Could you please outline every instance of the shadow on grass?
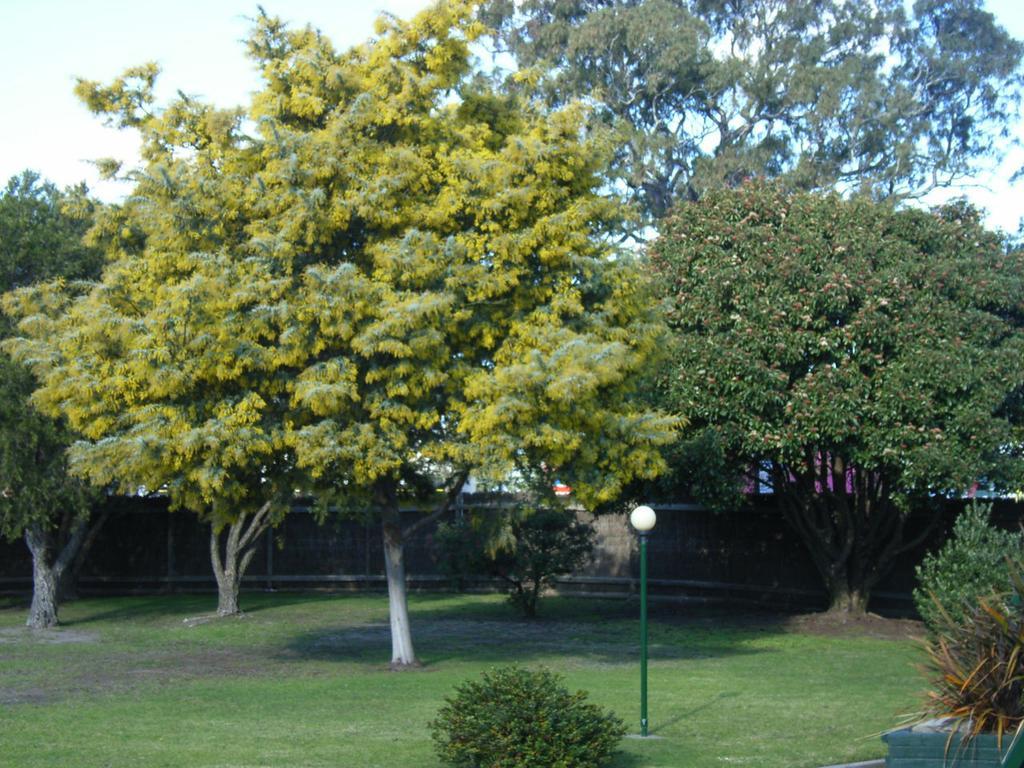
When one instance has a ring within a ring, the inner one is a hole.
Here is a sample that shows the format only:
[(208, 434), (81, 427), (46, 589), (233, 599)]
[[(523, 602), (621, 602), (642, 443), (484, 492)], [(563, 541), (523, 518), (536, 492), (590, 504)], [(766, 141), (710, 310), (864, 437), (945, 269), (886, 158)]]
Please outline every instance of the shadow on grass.
[(145, 596), (86, 598), (61, 606), (61, 623), (66, 626), (76, 626), (107, 622), (142, 622), (188, 616), (215, 609), (215, 598), (205, 595), (158, 595)]
[[(217, 606), (217, 596), (209, 593), (177, 593), (160, 595), (83, 598), (61, 606), (62, 624), (68, 626), (120, 621), (143, 622), (185, 618), (214, 613)], [(239, 600), (243, 613), (257, 613), (267, 610), (330, 600), (332, 595), (309, 593), (283, 593), (243, 592)]]
[[(539, 615), (533, 619), (526, 618), (506, 600), (497, 595), (488, 595), (486, 600), (472, 600), (471, 596), (461, 593), (416, 594), (410, 604), (410, 612), (413, 622), (419, 618), (451, 618), (537, 621), (551, 623), (576, 622), (636, 622), (639, 618), (639, 602), (636, 597), (603, 599), (599, 598), (561, 596), (544, 598), (539, 605)], [(652, 601), (648, 607), (649, 620), (672, 626), (698, 626), (739, 629), (755, 629), (761, 632), (783, 632), (791, 614), (779, 611), (769, 611), (726, 602), (694, 601)]]
[(654, 721), (654, 727), (650, 728), (650, 733), (654, 735), (659, 735), (672, 726), (684, 720), (710, 709), (724, 701), (737, 697), (741, 694), (733, 691), (723, 691), (705, 701), (701, 704), (686, 711), (680, 713), (675, 716), (663, 721)]
[(620, 750), (609, 764), (609, 768), (638, 768), (645, 764), (641, 756), (621, 751)]
[[(499, 601), (473, 601), (445, 596), (426, 598), (418, 596), (411, 611), (412, 633), (418, 656), (428, 666), (451, 661), (473, 661), (481, 663), (505, 663), (537, 660), (558, 656), (571, 656), (582, 663), (618, 665), (632, 662), (639, 653), (639, 631), (635, 608), (624, 601), (556, 598), (547, 602), (543, 617), (527, 620)], [(747, 642), (771, 626), (769, 619), (746, 628), (743, 623), (726, 627), (714, 616), (684, 622), (669, 608), (661, 607), (651, 612), (649, 654), (652, 661), (715, 658), (773, 652)], [(294, 635), (282, 650), (282, 658), (346, 662), (380, 658), (390, 645), (390, 631), (386, 620), (356, 624), (325, 626)]]
[[(639, 654), (638, 605), (635, 600), (555, 597), (542, 601), (540, 618), (526, 619), (500, 597), (444, 593), (415, 594), (410, 602), (413, 637), (419, 657), (429, 666), (458, 660), (494, 664), (568, 658), (585, 665), (630, 663)], [(390, 642), (385, 595), (340, 595), (336, 593), (271, 593), (245, 592), (241, 602), (246, 614), (266, 614), (286, 628), (286, 639), (262, 651), (281, 661), (317, 660), (331, 662), (386, 664)], [(749, 640), (769, 632), (782, 631), (785, 616), (744, 612), (717, 606), (663, 603), (650, 604), (650, 658), (655, 662), (773, 653)], [(215, 609), (216, 597), (207, 593), (82, 599), (61, 609), (63, 626), (84, 628), (105, 623), (156, 624), (210, 614)], [(305, 605), (310, 609), (296, 612), (292, 608)]]

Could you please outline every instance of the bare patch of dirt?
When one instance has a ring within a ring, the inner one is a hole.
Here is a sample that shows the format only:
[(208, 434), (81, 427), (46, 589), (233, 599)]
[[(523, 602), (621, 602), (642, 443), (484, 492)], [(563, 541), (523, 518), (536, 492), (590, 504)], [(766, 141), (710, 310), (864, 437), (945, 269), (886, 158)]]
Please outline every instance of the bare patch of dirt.
[(777, 612), (755, 608), (744, 609), (728, 603), (708, 603), (699, 607), (674, 611), (662, 606), (657, 615), (658, 620), (675, 623), (685, 626), (715, 627), (728, 626), (749, 630), (797, 633), (836, 637), (871, 637), (899, 640), (922, 638), (926, 633), (923, 622), (904, 618), (888, 618), (872, 613), (858, 615), (818, 612), (801, 614)]
[(26, 688), (17, 690), (0, 688), (0, 706), (22, 704), (39, 704), (46, 703), (51, 700), (51, 696), (44, 690), (40, 688)]
[(886, 618), (872, 613), (861, 615), (846, 615), (823, 612), (789, 617), (784, 626), (790, 631), (823, 636), (834, 636), (851, 637), (858, 636), (900, 640), (911, 638), (922, 638), (926, 633), (922, 622), (909, 619)]
[(228, 616), (222, 616), (214, 612), (212, 612), (182, 619), (182, 623), (190, 628), (207, 624), (214, 622), (220, 622), (232, 620), (238, 621), (248, 619), (248, 614), (244, 613), (240, 613)]
[(100, 637), (95, 633), (79, 630), (62, 628), (58, 627), (44, 630), (32, 630), (25, 627), (16, 627), (0, 629), (0, 643), (12, 643), (28, 641), (43, 644), (57, 645), (68, 644), (91, 643), (97, 642)]
[[(86, 659), (70, 660), (60, 676), (51, 677), (41, 686), (38, 681), (15, 682), (7, 687), (0, 686), (0, 705), (39, 704), (64, 700), (73, 696), (124, 693), (145, 685), (164, 685), (211, 677), (250, 677), (265, 676), (281, 669), (263, 654), (237, 648), (223, 649), (206, 649), (183, 652), (171, 650), (146, 652), (134, 654), (126, 653), (91, 655)], [(299, 674), (299, 668), (293, 665), (287, 674)]]

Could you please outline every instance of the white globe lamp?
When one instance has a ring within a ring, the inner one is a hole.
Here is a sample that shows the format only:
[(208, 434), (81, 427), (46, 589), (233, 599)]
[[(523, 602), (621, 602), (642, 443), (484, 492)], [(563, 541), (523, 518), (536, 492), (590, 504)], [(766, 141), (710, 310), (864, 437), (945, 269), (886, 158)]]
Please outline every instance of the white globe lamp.
[(630, 515), (630, 523), (639, 533), (646, 533), (650, 531), (654, 528), (656, 521), (656, 515), (654, 510), (650, 506), (637, 506)]

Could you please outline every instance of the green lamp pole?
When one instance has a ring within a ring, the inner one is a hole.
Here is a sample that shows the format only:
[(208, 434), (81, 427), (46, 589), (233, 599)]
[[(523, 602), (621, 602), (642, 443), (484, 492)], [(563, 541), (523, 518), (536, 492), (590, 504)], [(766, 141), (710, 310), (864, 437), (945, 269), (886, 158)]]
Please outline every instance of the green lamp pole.
[(654, 510), (647, 506), (639, 506), (633, 510), (630, 516), (630, 521), (634, 529), (638, 532), (640, 552), (640, 612), (641, 634), (641, 676), (640, 685), (641, 707), (640, 713), (641, 721), (640, 736), (648, 737), (647, 684), (648, 632), (647, 619), (647, 538), (649, 533), (655, 525), (656, 517)]

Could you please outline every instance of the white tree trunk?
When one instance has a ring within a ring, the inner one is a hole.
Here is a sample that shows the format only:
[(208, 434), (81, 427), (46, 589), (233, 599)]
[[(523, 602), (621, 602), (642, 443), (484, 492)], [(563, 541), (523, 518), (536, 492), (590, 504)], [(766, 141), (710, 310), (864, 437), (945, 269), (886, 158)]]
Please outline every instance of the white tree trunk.
[(389, 610), (392, 651), (391, 668), (396, 669), (404, 669), (420, 666), (414, 651), (408, 614), (406, 580), (404, 561), (404, 543), (399, 511), (396, 504), (386, 503), (382, 510), (384, 556), (389, 599)]

